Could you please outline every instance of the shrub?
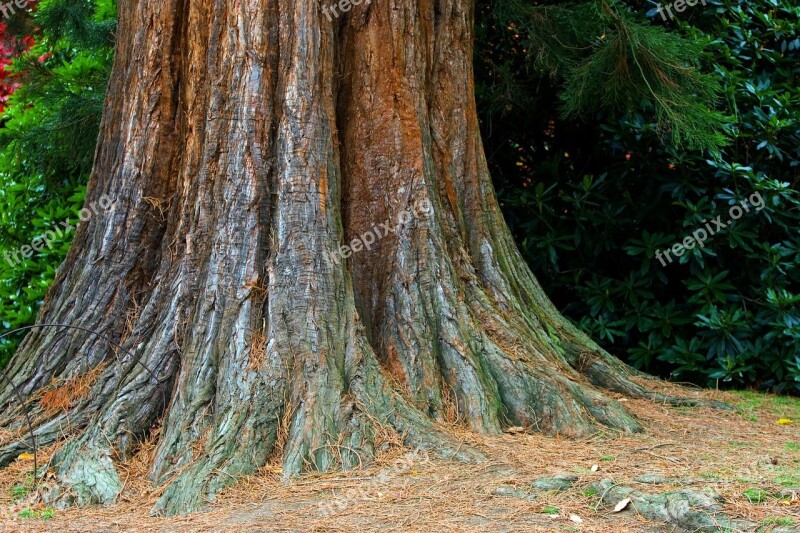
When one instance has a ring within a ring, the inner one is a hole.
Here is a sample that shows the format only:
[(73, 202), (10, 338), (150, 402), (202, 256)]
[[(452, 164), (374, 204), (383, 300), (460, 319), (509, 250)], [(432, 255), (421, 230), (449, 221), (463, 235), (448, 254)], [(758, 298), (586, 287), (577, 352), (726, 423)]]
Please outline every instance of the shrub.
[[(706, 43), (704, 61), (722, 83), (721, 109), (730, 115), (726, 128), (733, 142), (718, 153), (677, 147), (658, 129), (654, 110), (644, 103), (617, 114), (597, 113), (583, 121), (565, 119), (558, 112), (558, 81), (530, 70), (522, 45), (525, 37), (513, 26), (506, 34), (513, 46), (499, 47), (479, 40), (477, 76), (487, 152), (508, 221), (527, 259), (557, 306), (608, 349), (639, 368), (706, 385), (755, 386), (800, 393), (800, 250), (798, 178), (800, 159), (800, 89), (800, 9), (788, 1), (768, 0), (736, 2), (709, 0), (707, 6), (685, 11), (679, 30)], [(765, 209), (748, 213), (704, 244), (663, 267), (653, 254), (671, 246), (719, 215), (726, 219), (729, 207), (755, 193), (765, 198)], [(490, 11), (483, 11), (482, 26), (497, 24)]]
[[(16, 264), (14, 253), (54, 226), (68, 219), (74, 223), (82, 204), (100, 124), (103, 97), (112, 59), (112, 35), (116, 17), (115, 3), (111, 0), (82, 1), (66, 0), (42, 0), (34, 14), (20, 13), (24, 17), (33, 17), (32, 21), (13, 21), (16, 27), (30, 30), (34, 24), (40, 29), (36, 44), (6, 67), (21, 84), (8, 99), (7, 106), (0, 118), (0, 201), (0, 320), (4, 331), (33, 323), (45, 292), (71, 244), (71, 233)], [(0, 368), (9, 360), (23, 334), (0, 339)]]

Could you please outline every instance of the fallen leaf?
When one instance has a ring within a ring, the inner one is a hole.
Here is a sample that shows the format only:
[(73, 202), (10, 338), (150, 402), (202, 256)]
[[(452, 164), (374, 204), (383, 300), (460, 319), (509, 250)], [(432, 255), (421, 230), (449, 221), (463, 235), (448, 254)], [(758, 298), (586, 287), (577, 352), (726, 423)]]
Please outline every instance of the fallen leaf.
[(27, 453), (23, 453), (18, 456), (18, 460), (23, 461), (30, 461), (34, 459), (35, 458), (34, 454), (25, 452)]
[(776, 423), (780, 425), (788, 425), (793, 423), (793, 420), (786, 418), (781, 418), (777, 420)]
[(626, 508), (631, 501), (631, 499), (630, 498), (626, 498), (618, 502), (613, 511), (615, 513), (619, 512)]
[(575, 514), (571, 514), (568, 519), (575, 523), (582, 523), (583, 521), (579, 516)]
[(596, 464), (595, 464), (591, 467), (591, 471), (593, 472), (597, 472), (599, 468), (600, 467)]

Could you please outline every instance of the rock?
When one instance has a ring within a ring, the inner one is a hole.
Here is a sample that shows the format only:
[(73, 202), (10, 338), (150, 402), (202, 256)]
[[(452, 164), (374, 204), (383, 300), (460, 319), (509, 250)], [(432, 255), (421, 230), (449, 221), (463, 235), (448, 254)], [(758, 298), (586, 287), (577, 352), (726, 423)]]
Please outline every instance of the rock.
[(525, 497), (525, 492), (512, 486), (502, 485), (494, 488), (491, 492), (491, 494), (501, 496)]
[(577, 476), (569, 474), (562, 474), (551, 477), (543, 477), (533, 481), (531, 485), (533, 488), (541, 490), (568, 490), (579, 479)]
[(666, 478), (663, 474), (650, 473), (648, 474), (644, 474), (637, 477), (633, 480), (639, 483), (650, 484), (661, 484), (666, 482)]
[(514, 497), (525, 500), (529, 501), (533, 501), (537, 496), (533, 494), (529, 494), (525, 491), (512, 486), (506, 485), (496, 486), (493, 490), (492, 488), (491, 494), (499, 496)]

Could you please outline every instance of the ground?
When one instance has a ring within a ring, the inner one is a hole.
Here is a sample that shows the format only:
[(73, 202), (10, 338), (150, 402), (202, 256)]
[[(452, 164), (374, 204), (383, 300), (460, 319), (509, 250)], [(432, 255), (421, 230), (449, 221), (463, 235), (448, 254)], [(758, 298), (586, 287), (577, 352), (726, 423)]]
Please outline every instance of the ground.
[(674, 408), (648, 401), (619, 398), (641, 419), (646, 429), (641, 435), (603, 433), (578, 441), (512, 431), (501, 436), (487, 437), (461, 431), (464, 443), (481, 449), (490, 460), (476, 465), (448, 461), (401, 447), (396, 436), (385, 434), (380, 462), (347, 474), (314, 475), (283, 484), (279, 466), (267, 466), (261, 473), (225, 491), (205, 512), (170, 518), (151, 518), (148, 513), (159, 493), (143, 479), (153, 445), (147, 444), (123, 467), (129, 475), (117, 505), (101, 508), (54, 510), (36, 502), (37, 495), (27, 487), (33, 462), (25, 455), (0, 474), (0, 531), (156, 531), (465, 531), (681, 531), (637, 512), (637, 503), (645, 496), (630, 494), (634, 501), (619, 513), (613, 512), (617, 492), (608, 490), (613, 484), (645, 493), (682, 495), (685, 489), (716, 493), (722, 497), (712, 516), (749, 520), (754, 531), (800, 531), (800, 399), (741, 392), (696, 391), (689, 394), (725, 401), (737, 408), (730, 412), (701, 408)]

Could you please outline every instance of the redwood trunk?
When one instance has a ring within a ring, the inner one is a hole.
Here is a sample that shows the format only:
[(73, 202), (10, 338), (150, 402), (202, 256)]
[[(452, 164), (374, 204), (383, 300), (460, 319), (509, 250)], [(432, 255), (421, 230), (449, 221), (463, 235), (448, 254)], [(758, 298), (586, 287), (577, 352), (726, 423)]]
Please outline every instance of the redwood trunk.
[[(598, 348), (555, 310), (524, 263), (500, 214), (481, 144), (472, 89), (473, 0), (370, 0), (329, 21), (317, 0), (139, 0), (121, 3), (116, 56), (87, 204), (105, 194), (114, 198), (113, 208), (81, 227), (42, 309), (40, 322), (74, 324), (102, 333), (125, 347), (124, 353), (91, 333), (44, 329), (30, 333), (8, 369), (33, 412), (39, 445), (68, 437), (55, 458), (63, 503), (113, 502), (122, 488), (116, 464), (131, 454), (144, 436), (161, 428), (151, 479), (167, 486), (155, 509), (166, 514), (194, 510), (237, 477), (253, 472), (280, 453), (286, 475), (355, 467), (373, 458), (375, 435), (386, 424), (401, 433), (408, 443), (467, 460), (481, 460), (479, 452), (460, 447), (437, 422), (456, 422), (486, 434), (517, 425), (548, 433), (584, 435), (602, 426), (637, 432), (641, 426), (619, 403), (601, 393), (596, 386), (639, 397), (658, 397), (631, 381), (632, 371)], [(93, 391), (56, 413), (41, 405), (41, 397), (61, 382), (94, 372)], [(12, 387), (0, 388), (0, 405), (9, 412), (0, 426), (18, 432), (23, 426)], [(20, 436), (0, 444), (0, 463), (7, 463), (31, 444)]]

